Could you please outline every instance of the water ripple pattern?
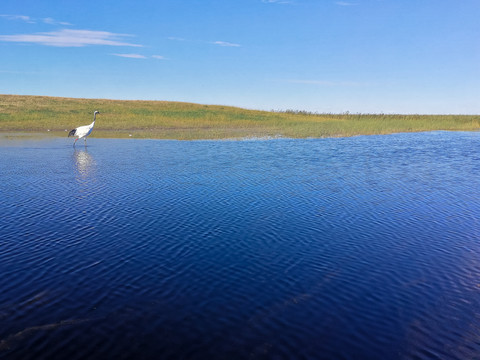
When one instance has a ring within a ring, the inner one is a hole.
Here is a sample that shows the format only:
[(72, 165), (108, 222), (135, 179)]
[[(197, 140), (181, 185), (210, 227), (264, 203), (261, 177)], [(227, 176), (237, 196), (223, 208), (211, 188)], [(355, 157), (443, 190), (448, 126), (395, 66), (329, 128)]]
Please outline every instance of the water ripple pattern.
[(226, 359), (480, 359), (480, 134), (454, 131), (331, 139), (283, 139), (232, 141), (89, 140), (88, 149), (78, 145), (75, 150), (63, 139), (0, 145), (0, 358), (37, 359)]

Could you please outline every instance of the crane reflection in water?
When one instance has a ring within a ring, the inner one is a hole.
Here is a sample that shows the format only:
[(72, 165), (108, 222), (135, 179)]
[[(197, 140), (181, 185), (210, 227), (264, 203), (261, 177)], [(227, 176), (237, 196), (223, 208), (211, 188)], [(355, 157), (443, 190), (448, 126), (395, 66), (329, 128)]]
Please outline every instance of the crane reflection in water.
[(94, 157), (86, 150), (74, 150), (72, 157), (72, 165), (74, 170), (77, 187), (75, 191), (75, 199), (85, 199), (94, 197), (104, 190), (104, 185), (98, 180), (97, 163)]
[(73, 156), (75, 167), (76, 172), (83, 178), (87, 177), (91, 174), (94, 169), (96, 164), (94, 158), (88, 153), (86, 149), (84, 150), (76, 150), (73, 152)]

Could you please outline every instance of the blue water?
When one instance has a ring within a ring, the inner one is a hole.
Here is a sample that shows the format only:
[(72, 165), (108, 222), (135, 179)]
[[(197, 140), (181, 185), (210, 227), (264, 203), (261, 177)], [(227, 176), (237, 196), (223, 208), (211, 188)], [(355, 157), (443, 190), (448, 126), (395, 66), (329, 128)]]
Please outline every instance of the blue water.
[(2, 139), (0, 145), (0, 359), (455, 359), (480, 358), (480, 133), (434, 132), (428, 133), (307, 140), (207, 141), (109, 140), (93, 138), (73, 149), (69, 138), (21, 141)]

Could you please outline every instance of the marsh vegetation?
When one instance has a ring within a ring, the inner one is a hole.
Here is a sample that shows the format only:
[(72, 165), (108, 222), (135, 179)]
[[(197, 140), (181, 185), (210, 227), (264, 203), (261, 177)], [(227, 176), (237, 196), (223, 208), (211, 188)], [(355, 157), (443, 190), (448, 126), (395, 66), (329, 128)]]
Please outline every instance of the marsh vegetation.
[(406, 115), (384, 114), (350, 114), (312, 113), (294, 110), (280, 111), (267, 111), (249, 110), (235, 107), (175, 102), (155, 101), (131, 101), (96, 99), (84, 99), (35, 96), (0, 95), (0, 132), (48, 132), (62, 137), (68, 130), (91, 122), (94, 109), (101, 112), (91, 137), (120, 138), (125, 137), (192, 140), (197, 139), (216, 139), (254, 137), (273, 137), (310, 138), (332, 137), (437, 130), (457, 130), (470, 131), (480, 129), (480, 115)]

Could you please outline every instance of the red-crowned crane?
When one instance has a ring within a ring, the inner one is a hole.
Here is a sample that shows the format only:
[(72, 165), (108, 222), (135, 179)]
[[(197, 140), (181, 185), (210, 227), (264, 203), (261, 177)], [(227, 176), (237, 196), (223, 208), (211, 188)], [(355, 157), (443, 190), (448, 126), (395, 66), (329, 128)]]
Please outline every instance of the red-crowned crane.
[(94, 111), (94, 117), (93, 122), (89, 125), (81, 126), (74, 129), (69, 132), (68, 137), (72, 136), (76, 137), (73, 146), (75, 146), (77, 140), (81, 138), (84, 138), (85, 145), (86, 147), (86, 140), (87, 136), (91, 133), (95, 124), (96, 116), (98, 114), (100, 114), (99, 111)]

